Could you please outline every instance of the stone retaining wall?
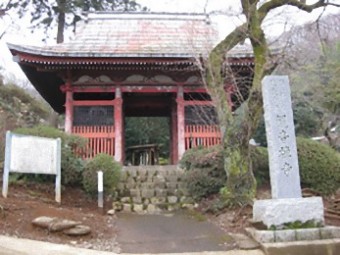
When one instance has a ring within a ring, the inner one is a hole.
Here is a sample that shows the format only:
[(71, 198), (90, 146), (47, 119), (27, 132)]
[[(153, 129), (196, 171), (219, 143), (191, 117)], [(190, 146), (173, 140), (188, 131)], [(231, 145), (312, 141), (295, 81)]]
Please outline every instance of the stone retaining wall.
[(174, 165), (169, 165), (167, 166), (133, 166), (123, 167), (121, 178), (118, 188), (119, 201), (114, 202), (114, 209), (118, 210), (129, 211), (140, 213), (157, 213), (166, 210), (170, 211), (186, 207), (193, 207), (193, 201), (188, 192), (185, 184), (183, 180), (183, 170)]

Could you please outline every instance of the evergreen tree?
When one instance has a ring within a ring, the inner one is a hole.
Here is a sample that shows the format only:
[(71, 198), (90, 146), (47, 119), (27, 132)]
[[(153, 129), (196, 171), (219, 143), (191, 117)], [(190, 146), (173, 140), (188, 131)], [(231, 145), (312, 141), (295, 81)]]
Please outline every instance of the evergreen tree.
[(0, 4), (0, 10), (14, 10), (18, 15), (20, 19), (26, 15), (31, 15), (31, 26), (32, 30), (38, 28), (44, 28), (46, 35), (49, 28), (57, 25), (58, 29), (57, 34), (57, 43), (60, 43), (64, 41), (64, 32), (65, 28), (76, 25), (74, 24), (81, 19), (83, 11), (145, 11), (148, 9), (142, 6), (133, 0), (13, 0), (6, 3)]

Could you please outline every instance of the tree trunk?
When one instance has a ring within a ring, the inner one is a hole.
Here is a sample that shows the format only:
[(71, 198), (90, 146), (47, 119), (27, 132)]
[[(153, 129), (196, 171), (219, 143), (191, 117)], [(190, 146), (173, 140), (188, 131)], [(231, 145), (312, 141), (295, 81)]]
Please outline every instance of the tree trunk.
[(65, 0), (59, 2), (58, 11), (59, 11), (58, 18), (58, 22), (57, 39), (57, 43), (63, 43), (64, 41), (64, 37), (65, 19), (65, 12), (66, 4)]

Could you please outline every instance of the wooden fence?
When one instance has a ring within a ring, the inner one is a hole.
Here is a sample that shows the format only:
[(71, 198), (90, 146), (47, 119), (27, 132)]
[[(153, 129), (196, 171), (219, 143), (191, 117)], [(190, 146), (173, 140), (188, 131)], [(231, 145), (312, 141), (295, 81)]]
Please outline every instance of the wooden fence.
[(218, 125), (186, 125), (185, 128), (185, 149), (188, 150), (188, 149), (198, 147), (196, 146), (210, 147), (221, 143), (221, 134), (220, 129)]
[(105, 153), (114, 156), (115, 150), (114, 152), (115, 144), (115, 137), (114, 126), (74, 126), (72, 129), (72, 133), (88, 139), (88, 143), (85, 148), (77, 151), (84, 159), (91, 158), (100, 153)]

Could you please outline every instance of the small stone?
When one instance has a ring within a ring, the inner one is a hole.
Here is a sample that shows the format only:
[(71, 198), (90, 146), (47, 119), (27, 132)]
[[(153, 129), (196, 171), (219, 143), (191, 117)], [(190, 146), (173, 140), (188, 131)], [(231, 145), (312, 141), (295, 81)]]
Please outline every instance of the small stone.
[(110, 209), (112, 210), (108, 210), (107, 213), (109, 215), (114, 215), (115, 213), (115, 209)]
[(33, 225), (39, 227), (44, 228), (48, 228), (51, 223), (57, 219), (58, 218), (54, 218), (45, 216), (43, 216), (35, 218), (32, 222)]
[(71, 221), (73, 220), (61, 219), (57, 219), (50, 223), (50, 224), (48, 228), (50, 232), (56, 232), (72, 228), (76, 226), (81, 224), (81, 222)]
[(91, 228), (89, 226), (83, 225), (78, 225), (74, 227), (63, 231), (64, 234), (72, 236), (80, 236), (89, 234), (91, 232)]

